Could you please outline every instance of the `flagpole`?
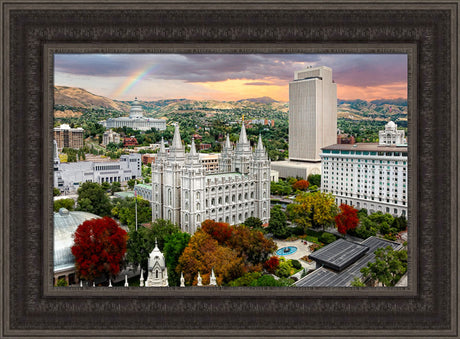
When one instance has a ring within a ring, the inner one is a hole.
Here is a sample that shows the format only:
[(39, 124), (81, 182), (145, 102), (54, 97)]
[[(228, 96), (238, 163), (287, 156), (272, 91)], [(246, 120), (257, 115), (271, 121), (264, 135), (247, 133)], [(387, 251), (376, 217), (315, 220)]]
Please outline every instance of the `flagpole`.
[(135, 198), (135, 229), (137, 232), (138, 228), (138, 224), (137, 209), (137, 191), (134, 192)]

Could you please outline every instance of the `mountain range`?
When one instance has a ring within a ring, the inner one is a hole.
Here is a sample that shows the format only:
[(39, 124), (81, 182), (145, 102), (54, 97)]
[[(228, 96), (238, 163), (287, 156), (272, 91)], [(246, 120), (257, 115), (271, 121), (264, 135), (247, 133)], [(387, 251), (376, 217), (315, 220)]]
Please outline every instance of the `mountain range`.
[[(263, 117), (265, 111), (267, 119), (288, 115), (288, 102), (280, 102), (268, 97), (250, 98), (234, 101), (173, 99), (150, 101), (140, 101), (148, 117), (167, 117), (171, 114), (178, 114), (196, 112), (204, 113), (208, 116), (228, 111), (239, 112), (246, 114), (254, 112), (254, 117)], [(83, 111), (90, 109), (103, 109), (117, 116), (128, 114), (131, 102), (115, 100), (91, 93), (81, 88), (62, 86), (55, 86), (55, 117), (60, 118), (81, 116)], [(407, 120), (407, 99), (382, 99), (370, 101), (358, 100), (339, 100), (337, 108), (339, 118), (350, 120)]]

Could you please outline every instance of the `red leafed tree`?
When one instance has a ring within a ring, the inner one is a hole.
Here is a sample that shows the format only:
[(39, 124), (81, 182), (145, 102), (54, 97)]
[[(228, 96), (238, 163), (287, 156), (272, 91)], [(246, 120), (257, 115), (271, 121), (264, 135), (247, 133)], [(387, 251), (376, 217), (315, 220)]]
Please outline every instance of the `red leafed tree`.
[(301, 179), (294, 183), (292, 187), (293, 187), (294, 190), (301, 190), (303, 191), (308, 189), (309, 185), (310, 185), (308, 181), (306, 180)]
[(232, 235), (232, 230), (231, 226), (227, 223), (221, 222), (216, 222), (213, 220), (208, 219), (208, 220), (203, 221), (201, 225), (202, 230), (208, 234), (213, 238), (219, 242), (219, 244), (224, 244)]
[(128, 235), (114, 220), (108, 217), (98, 219), (94, 219), (88, 220), (79, 225), (74, 235), (74, 246), (70, 249), (75, 258), (75, 263), (76, 269), (80, 278), (91, 281), (103, 275), (107, 277), (112, 277), (118, 274), (126, 251)]
[(358, 210), (351, 206), (342, 203), (339, 207), (341, 211), (335, 218), (336, 225), (339, 233), (344, 234), (350, 229), (353, 229), (357, 227), (359, 222), (358, 214)]
[(263, 265), (263, 266), (268, 272), (272, 274), (275, 272), (279, 265), (279, 258), (276, 256), (271, 256)]

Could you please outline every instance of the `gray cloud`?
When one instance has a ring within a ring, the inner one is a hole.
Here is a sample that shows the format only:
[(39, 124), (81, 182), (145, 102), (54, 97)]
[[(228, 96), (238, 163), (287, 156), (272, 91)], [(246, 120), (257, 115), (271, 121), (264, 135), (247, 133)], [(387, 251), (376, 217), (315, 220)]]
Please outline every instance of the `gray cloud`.
[[(310, 66), (325, 65), (332, 68), (334, 80), (339, 84), (358, 86), (374, 86), (407, 80), (407, 70), (406, 57), (402, 55), (378, 55), (368, 54), (352, 55), (280, 54), (186, 54), (179, 55), (163, 54), (67, 54), (65, 55), (55, 55), (55, 71), (63, 73), (86, 76), (115, 77), (128, 77), (141, 70), (154, 66), (145, 78), (154, 79), (179, 80), (189, 83), (223, 81), (230, 79), (258, 80), (259, 85), (285, 84), (293, 79), (294, 71)], [(251, 86), (256, 83), (246, 83)]]

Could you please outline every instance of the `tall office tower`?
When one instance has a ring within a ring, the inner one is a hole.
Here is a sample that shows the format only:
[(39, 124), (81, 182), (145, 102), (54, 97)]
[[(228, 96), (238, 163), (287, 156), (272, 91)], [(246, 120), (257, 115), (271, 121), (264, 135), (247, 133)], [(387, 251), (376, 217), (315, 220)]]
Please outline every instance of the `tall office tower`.
[(324, 66), (309, 68), (295, 72), (293, 81), (289, 83), (289, 159), (293, 161), (320, 162), (320, 156), (321, 148), (336, 143), (337, 133), (337, 86), (332, 80), (332, 69)]

